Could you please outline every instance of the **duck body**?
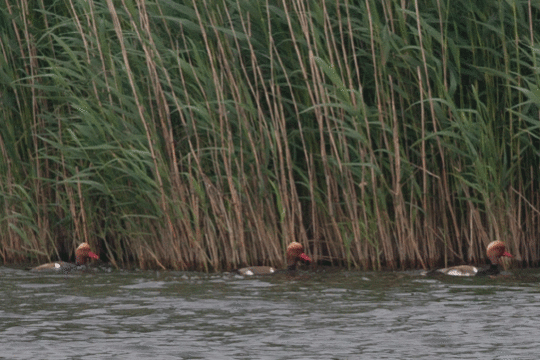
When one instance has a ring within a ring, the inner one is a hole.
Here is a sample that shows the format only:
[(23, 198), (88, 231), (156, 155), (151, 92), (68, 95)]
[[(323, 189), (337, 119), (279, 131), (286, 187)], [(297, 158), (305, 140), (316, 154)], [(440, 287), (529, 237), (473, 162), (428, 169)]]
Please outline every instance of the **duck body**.
[(78, 265), (74, 263), (59, 261), (57, 262), (44, 264), (33, 268), (29, 271), (36, 272), (58, 273), (62, 273), (64, 274), (78, 272), (83, 272), (88, 271), (89, 267), (85, 265)]
[(86, 242), (79, 245), (75, 251), (76, 255), (76, 263), (72, 263), (60, 261), (52, 263), (48, 263), (32, 268), (31, 271), (36, 272), (44, 272), (63, 273), (65, 274), (73, 272), (79, 272), (87, 270), (87, 266), (86, 265), (91, 258), (95, 259), (99, 259), (99, 256), (92, 252), (89, 245)]
[(487, 245), (487, 255), (490, 261), (490, 265), (487, 267), (477, 267), (469, 265), (462, 265), (435, 270), (429, 273), (432, 275), (441, 274), (453, 276), (460, 276), (464, 277), (469, 276), (484, 276), (497, 275), (500, 273), (499, 268), (499, 261), (501, 257), (512, 257), (514, 256), (507, 252), (504, 243), (500, 241), (494, 241)]
[[(287, 272), (291, 272), (296, 271), (297, 263), (300, 262), (307, 264), (311, 263), (311, 259), (304, 253), (303, 245), (297, 242), (292, 242), (287, 248), (287, 264), (288, 262)], [(235, 271), (241, 275), (249, 276), (258, 275), (271, 275), (282, 271), (269, 266), (252, 266), (250, 267), (244, 267)]]
[(241, 275), (247, 276), (258, 275), (269, 275), (273, 274), (277, 271), (275, 268), (268, 266), (254, 266), (250, 267), (247, 267), (239, 269), (236, 271)]
[(487, 267), (477, 267), (469, 265), (463, 265), (440, 269), (435, 270), (436, 272), (441, 273), (445, 275), (456, 276), (479, 276), (496, 275), (500, 273), (498, 266), (492, 264)]

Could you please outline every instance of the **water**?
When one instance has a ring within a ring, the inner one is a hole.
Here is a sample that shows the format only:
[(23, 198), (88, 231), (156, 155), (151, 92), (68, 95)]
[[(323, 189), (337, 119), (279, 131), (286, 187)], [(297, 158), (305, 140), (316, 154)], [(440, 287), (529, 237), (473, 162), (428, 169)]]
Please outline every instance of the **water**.
[(283, 275), (249, 278), (226, 274), (209, 275), (196, 273), (141, 271), (131, 272), (118, 271), (68, 276), (36, 274), (23, 270), (0, 267), (0, 359), (311, 359), (537, 359), (540, 342), (540, 272), (514, 272), (514, 276), (496, 278), (457, 278), (429, 279), (414, 273), (368, 273), (337, 271), (309, 273), (293, 278)]

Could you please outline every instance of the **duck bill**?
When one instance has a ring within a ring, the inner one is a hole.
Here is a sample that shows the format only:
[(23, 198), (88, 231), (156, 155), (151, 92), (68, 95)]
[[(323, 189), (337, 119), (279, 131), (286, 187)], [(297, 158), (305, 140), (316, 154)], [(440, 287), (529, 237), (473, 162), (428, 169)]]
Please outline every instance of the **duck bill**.
[(99, 256), (94, 253), (90, 251), (88, 252), (88, 256), (94, 259), (99, 259)]
[(312, 262), (311, 258), (310, 258), (304, 253), (302, 253), (298, 256), (303, 262), (308, 264)]
[(505, 251), (501, 256), (503, 256), (513, 258), (514, 256), (509, 253)]

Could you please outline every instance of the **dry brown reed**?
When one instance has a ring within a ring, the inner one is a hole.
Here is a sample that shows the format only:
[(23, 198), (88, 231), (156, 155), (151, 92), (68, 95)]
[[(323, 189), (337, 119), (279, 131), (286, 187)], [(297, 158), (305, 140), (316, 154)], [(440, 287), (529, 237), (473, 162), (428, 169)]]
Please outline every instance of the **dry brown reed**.
[(267, 0), (261, 3), (241, 0), (199, 1), (59, 1), (34, 7), (27, 0), (5, 1), (1, 31), (0, 110), (6, 126), (0, 129), (1, 257), (4, 263), (65, 257), (84, 239), (117, 267), (212, 270), (230, 269), (247, 264), (284, 266), (284, 250), (290, 241), (301, 241), (315, 262), (366, 269), (428, 268), (438, 265), (482, 261), (486, 244), (493, 239), (503, 239), (524, 265), (537, 265), (540, 254), (538, 243), (540, 199), (537, 190), (540, 127), (536, 37), (540, 8), (529, 0), (500, 3), (421, 1), (307, 1)]

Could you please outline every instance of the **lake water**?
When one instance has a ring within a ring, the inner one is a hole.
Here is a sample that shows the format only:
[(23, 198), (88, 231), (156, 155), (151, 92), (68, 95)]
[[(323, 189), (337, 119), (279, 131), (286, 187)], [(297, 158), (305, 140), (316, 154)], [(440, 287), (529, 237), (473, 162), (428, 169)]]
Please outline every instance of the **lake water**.
[(0, 359), (311, 359), (538, 359), (540, 346), (540, 271), (515, 271), (513, 276), (495, 278), (426, 278), (415, 272), (385, 273), (335, 271), (318, 271), (294, 277), (283, 275), (257, 278), (223, 274), (141, 271), (117, 271), (69, 276), (36, 274), (25, 270), (0, 267)]

